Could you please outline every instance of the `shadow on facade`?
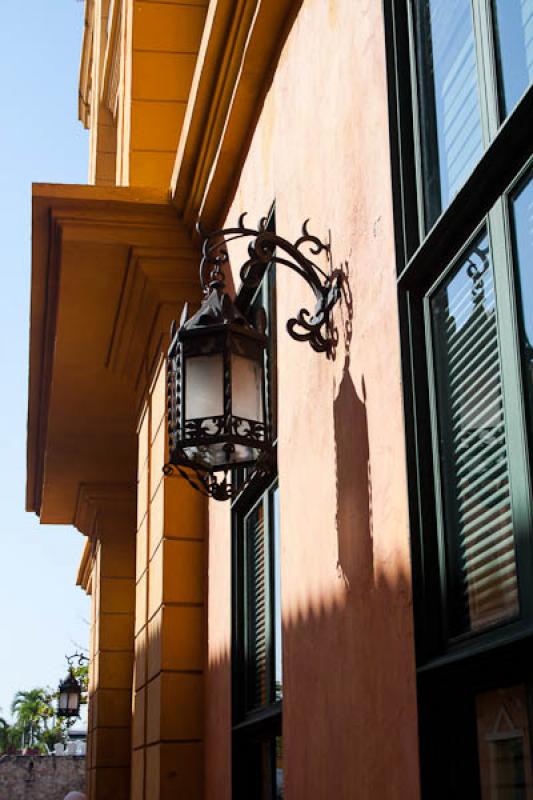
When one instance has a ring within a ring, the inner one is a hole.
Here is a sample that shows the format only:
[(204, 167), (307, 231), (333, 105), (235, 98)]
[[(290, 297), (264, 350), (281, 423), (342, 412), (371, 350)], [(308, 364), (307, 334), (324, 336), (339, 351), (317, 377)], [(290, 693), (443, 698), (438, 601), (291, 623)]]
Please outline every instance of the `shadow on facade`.
[[(406, 577), (399, 573), (396, 580), (373, 576), (368, 542), (344, 550), (344, 571), (351, 576), (350, 586), (344, 585), (342, 597), (324, 601), (283, 620), (284, 670), (283, 730), (286, 796), (294, 800), (309, 798), (313, 800), (352, 800), (367, 798), (414, 800), (418, 797), (418, 753), (414, 664), (412, 645), (410, 589)], [(229, 649), (211, 658), (207, 668), (205, 701), (206, 797), (231, 800), (231, 661)]]
[[(333, 408), (337, 466), (335, 530), (338, 558), (330, 591), (311, 593), (283, 618), (283, 722), (286, 796), (291, 800), (310, 798), (317, 800), (368, 798), (414, 800), (418, 797), (418, 752), (411, 593), (405, 517), (395, 520), (394, 486), (389, 499), (380, 494), (380, 529), (374, 531), (372, 478), (367, 411), (367, 389), (362, 376), (358, 395), (346, 360)], [(206, 713), (208, 797), (231, 798), (231, 663), (229, 646), (211, 657), (207, 672)], [(390, 510), (383, 512), (383, 503), (390, 503)]]
[[(416, 692), (407, 513), (403, 464), (396, 464), (393, 440), (370, 442), (368, 397), (374, 388), (364, 375), (353, 377), (350, 361), (354, 312), (348, 263), (343, 264), (343, 299), (339, 314), (334, 357), (344, 354), (344, 363), (332, 406), (335, 453), (334, 473), (336, 506), (331, 513), (331, 530), (296, 511), (301, 503), (293, 503), (292, 522), (302, 518), (299, 529), (281, 533), (292, 538), (291, 555), (282, 579), (296, 577), (297, 588), (284, 585), (282, 591), (295, 601), (283, 609), (283, 724), (286, 797), (290, 800), (370, 800), (417, 800), (419, 792)], [(224, 800), (231, 799), (231, 647), (228, 643), (208, 655), (206, 688), (206, 796)], [(305, 563), (319, 569), (320, 578), (300, 576)], [(324, 480), (328, 470), (316, 474), (309, 468), (305, 480)], [(309, 560), (296, 558), (299, 546), (313, 552)], [(401, 437), (401, 425), (384, 421), (386, 428)], [(287, 484), (294, 480), (292, 492), (298, 492), (298, 477), (292, 473)], [(302, 584), (308, 587), (307, 594), (301, 595)]]
[(338, 557), (337, 568), (349, 590), (355, 578), (367, 588), (373, 583), (374, 564), (373, 557), (371, 502), (372, 490), (370, 468), (365, 382), (362, 378), (362, 399), (358, 397), (349, 369), (349, 359), (346, 358), (338, 394), (334, 402), (334, 424), (337, 460), (337, 527)]

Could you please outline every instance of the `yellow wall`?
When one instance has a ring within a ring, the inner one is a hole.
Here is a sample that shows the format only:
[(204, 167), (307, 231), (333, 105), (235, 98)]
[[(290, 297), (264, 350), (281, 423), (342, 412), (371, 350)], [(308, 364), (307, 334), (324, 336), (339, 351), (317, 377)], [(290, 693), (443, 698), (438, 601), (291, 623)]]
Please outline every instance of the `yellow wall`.
[(87, 27), (82, 64), (82, 82), (90, 112), (81, 114), (90, 128), (90, 151), (89, 182), (102, 185), (169, 186), (206, 15), (207, 0), (112, 0), (88, 0)]
[(135, 671), (133, 713), (132, 800), (170, 800), (179, 796), (192, 800), (202, 797), (203, 765), (204, 577), (205, 500), (182, 480), (164, 477), (162, 471), (167, 451), (165, 362), (161, 359), (140, 416), (136, 578), (135, 646)]
[(129, 800), (132, 678), (133, 672), (133, 649), (135, 550), (135, 507), (133, 494), (125, 494), (121, 486), (118, 490), (110, 484), (105, 489), (98, 487), (98, 498), (94, 503), (94, 522), (91, 533), (89, 590), (91, 594), (91, 621), (90, 644), (87, 776), (88, 800)]
[(184, 3), (135, 0), (133, 7), (132, 38), (131, 127), (129, 177), (129, 185), (158, 186), (169, 186), (177, 147), (205, 18), (207, 1), (195, 0)]

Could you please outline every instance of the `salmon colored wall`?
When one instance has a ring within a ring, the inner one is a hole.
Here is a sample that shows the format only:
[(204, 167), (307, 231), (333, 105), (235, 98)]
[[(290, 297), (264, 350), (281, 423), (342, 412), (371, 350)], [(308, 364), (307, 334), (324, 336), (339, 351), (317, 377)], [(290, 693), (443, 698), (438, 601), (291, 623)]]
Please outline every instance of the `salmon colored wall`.
[[(409, 541), (388, 130), (386, 72), (381, 0), (306, 0), (290, 33), (257, 126), (227, 223), (233, 225), (242, 211), (250, 211), (249, 223), (258, 221), (276, 200), (277, 232), (291, 240), (298, 238), (302, 221), (310, 217), (309, 231), (331, 241), (332, 263), (346, 274), (343, 300), (333, 316), (340, 341), (332, 360), (313, 352), (308, 345), (292, 341), (285, 331), (285, 321), (313, 298), (299, 277), (280, 266), (278, 273), (279, 472), (280, 477), (284, 667), (284, 747), (287, 799), (418, 798), (418, 751)], [(211, 503), (210, 513), (206, 746), (206, 797), (227, 800), (231, 797), (230, 570), (230, 518), (228, 505)]]

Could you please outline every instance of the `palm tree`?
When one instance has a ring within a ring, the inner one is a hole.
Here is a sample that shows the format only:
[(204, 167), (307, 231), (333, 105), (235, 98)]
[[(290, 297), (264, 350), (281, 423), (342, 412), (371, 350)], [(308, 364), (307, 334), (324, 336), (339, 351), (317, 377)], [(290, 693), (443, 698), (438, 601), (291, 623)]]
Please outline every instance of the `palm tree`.
[(9, 743), (8, 739), (10, 726), (5, 719), (0, 717), (0, 752), (4, 752), (8, 749)]
[(5, 719), (0, 717), (0, 754), (9, 752), (12, 748), (16, 750), (20, 746), (23, 733), (18, 724), (10, 724)]
[(40, 731), (42, 722), (46, 720), (45, 729), (51, 712), (49, 696), (43, 688), (36, 688), (27, 691), (18, 691), (15, 696), (11, 706), (11, 711), (15, 715), (16, 721), (22, 730), (23, 746), (24, 744), (24, 735), (27, 730), (28, 733), (28, 745), (32, 747)]

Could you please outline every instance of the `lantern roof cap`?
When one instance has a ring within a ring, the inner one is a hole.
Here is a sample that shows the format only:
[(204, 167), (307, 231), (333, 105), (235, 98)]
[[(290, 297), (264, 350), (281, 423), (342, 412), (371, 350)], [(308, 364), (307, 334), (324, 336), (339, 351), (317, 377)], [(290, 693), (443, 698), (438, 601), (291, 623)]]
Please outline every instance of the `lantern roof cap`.
[(250, 323), (239, 309), (227, 292), (223, 291), (223, 286), (215, 286), (211, 285), (199, 308), (192, 316), (188, 319), (188, 304), (184, 305), (178, 330), (174, 322), (171, 329), (171, 341), (175, 341), (176, 333), (179, 339), (183, 335), (206, 331), (206, 329), (216, 329), (221, 330), (229, 328), (260, 339), (265, 339), (265, 314), (258, 311), (257, 327)]
[(65, 692), (80, 691), (81, 689), (80, 684), (76, 678), (71, 668), (69, 668), (69, 672), (66, 678), (60, 683), (59, 688), (59, 692)]

